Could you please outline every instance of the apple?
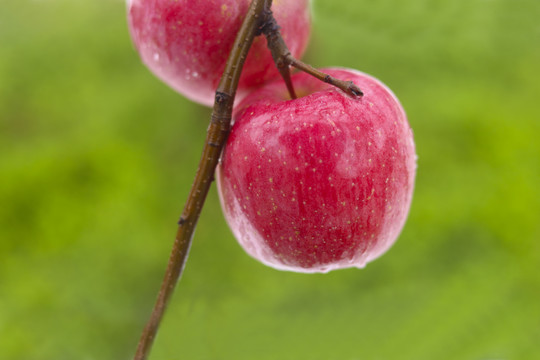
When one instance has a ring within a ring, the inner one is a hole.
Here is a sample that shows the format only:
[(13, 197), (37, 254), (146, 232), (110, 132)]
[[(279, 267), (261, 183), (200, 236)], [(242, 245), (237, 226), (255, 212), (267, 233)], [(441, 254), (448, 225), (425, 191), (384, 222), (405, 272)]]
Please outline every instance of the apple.
[[(128, 10), (128, 25), (132, 39), (144, 63), (155, 75), (171, 87), (188, 98), (204, 105), (213, 106), (215, 93), (237, 33), (247, 12), (251, 0), (127, 0)], [(281, 33), (291, 52), (297, 58), (301, 57), (308, 43), (310, 30), (310, 15), (309, 0), (273, 0), (272, 11), (281, 28)], [(236, 97), (238, 101), (254, 88), (279, 75), (263, 36), (259, 36), (255, 40), (248, 55), (239, 84)]]
[(376, 78), (351, 69), (330, 68), (321, 70), (341, 80), (352, 80), (364, 92), (364, 96), (355, 98), (304, 73), (295, 74), (292, 79), (300, 98), (290, 101), (283, 81), (273, 82), (247, 96), (235, 110), (233, 126), (217, 170), (218, 191), (226, 219), (239, 243), (252, 257), (274, 268), (299, 272), (327, 272), (331, 270), (352, 267), (362, 267), (385, 252), (395, 241), (403, 227), (411, 204), (416, 168), (416, 159), (413, 135), (402, 107), (393, 93)]

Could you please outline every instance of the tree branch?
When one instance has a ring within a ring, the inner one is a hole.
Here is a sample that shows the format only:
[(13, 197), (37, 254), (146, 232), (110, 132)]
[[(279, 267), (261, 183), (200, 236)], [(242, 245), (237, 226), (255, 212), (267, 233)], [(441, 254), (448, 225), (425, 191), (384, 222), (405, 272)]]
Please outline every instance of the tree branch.
[(284, 80), (288, 89), (292, 99), (296, 98), (290, 78), (289, 66), (292, 66), (313, 76), (322, 81), (337, 87), (352, 96), (363, 96), (361, 89), (351, 81), (345, 81), (335, 78), (316, 69), (310, 65), (299, 60), (294, 57), (289, 50), (280, 33), (278, 25), (271, 11), (269, 10), (264, 12), (264, 20), (260, 30), (265, 36), (274, 61)]
[(235, 95), (243, 65), (254, 38), (259, 31), (263, 10), (271, 8), (271, 0), (252, 0), (248, 12), (238, 33), (219, 85), (217, 89), (211, 120), (207, 133), (206, 141), (195, 178), (182, 214), (178, 223), (178, 229), (163, 281), (156, 302), (149, 320), (144, 329), (140, 339), (134, 360), (143, 360), (147, 358), (165, 310), (184, 267), (190, 247), (193, 234), (211, 184), (213, 180), (216, 166), (230, 130), (232, 111)]

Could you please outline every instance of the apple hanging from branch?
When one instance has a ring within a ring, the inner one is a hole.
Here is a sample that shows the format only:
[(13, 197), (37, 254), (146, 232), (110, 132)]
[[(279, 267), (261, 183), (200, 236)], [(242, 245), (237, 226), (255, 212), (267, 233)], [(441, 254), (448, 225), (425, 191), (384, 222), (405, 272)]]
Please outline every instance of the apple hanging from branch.
[[(213, 106), (215, 93), (237, 33), (248, 10), (250, 0), (127, 0), (128, 10), (128, 24), (132, 39), (143, 62), (155, 75), (171, 87), (189, 99), (207, 106)], [(274, 15), (281, 27), (281, 33), (292, 54), (298, 58), (303, 54), (308, 44), (311, 23), (309, 0), (275, 0), (272, 8)], [(278, 76), (278, 72), (269, 51), (264, 37), (258, 37), (254, 41), (243, 68), (237, 91), (237, 99), (244, 97), (249, 91)]]
[(276, 81), (248, 95), (236, 110), (233, 127), (219, 165), (217, 180), (221, 202), (227, 221), (240, 244), (254, 258), (275, 268), (300, 272), (327, 272), (331, 270), (350, 267), (361, 267), (382, 254), (394, 243), (404, 224), (411, 203), (416, 167), (416, 158), (412, 132), (402, 107), (392, 92), (377, 79), (354, 70), (333, 68), (321, 70), (335, 78), (352, 81), (363, 90), (363, 97), (355, 98), (304, 73), (293, 75), (292, 81), (301, 97), (291, 101), (282, 82)]

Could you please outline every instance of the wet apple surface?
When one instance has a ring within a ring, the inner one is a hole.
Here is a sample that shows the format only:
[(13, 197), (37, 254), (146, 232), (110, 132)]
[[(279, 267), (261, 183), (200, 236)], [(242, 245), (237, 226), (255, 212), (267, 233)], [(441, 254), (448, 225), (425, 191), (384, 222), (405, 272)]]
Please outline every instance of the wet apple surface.
[[(250, 0), (176, 0), (128, 0), (128, 23), (132, 39), (144, 63), (156, 76), (177, 91), (192, 100), (208, 106), (212, 106), (216, 90), (237, 33), (249, 7)], [(308, 43), (310, 31), (310, 12), (308, 0), (273, 1), (272, 9), (281, 29), (281, 33), (291, 52), (297, 58), (301, 57)], [(246, 95), (248, 91), (279, 75), (264, 37), (257, 37), (254, 42), (244, 65), (237, 92), (238, 99)]]
[(217, 177), (219, 192), (226, 219), (239, 243), (253, 257), (268, 265), (279, 269), (303, 272), (321, 272), (350, 267), (360, 267), (384, 253), (396, 240), (405, 222), (411, 202), (416, 168), (416, 158), (412, 132), (400, 103), (390, 90), (376, 79), (358, 71), (334, 68), (322, 70), (341, 80), (351, 80), (363, 90), (364, 96), (355, 98), (304, 73), (293, 75), (293, 81), (301, 98), (288, 101), (284, 82), (276, 81), (249, 95), (236, 109), (233, 127), (219, 165)]

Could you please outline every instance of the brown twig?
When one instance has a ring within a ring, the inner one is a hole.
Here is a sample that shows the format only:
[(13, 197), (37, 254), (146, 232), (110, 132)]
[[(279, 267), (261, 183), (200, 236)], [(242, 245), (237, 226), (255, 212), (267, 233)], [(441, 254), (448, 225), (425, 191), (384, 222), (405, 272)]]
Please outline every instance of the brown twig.
[(272, 55), (275, 64), (282, 77), (285, 82), (291, 98), (296, 99), (297, 97), (291, 79), (289, 64), (283, 54), (291, 54), (280, 33), (278, 24), (277, 23), (270, 8), (267, 8), (263, 14), (263, 19), (260, 30), (260, 33), (264, 34), (267, 40), (268, 47)]
[(248, 12), (238, 33), (219, 85), (217, 89), (213, 111), (205, 143), (197, 172), (181, 217), (178, 223), (178, 230), (162, 284), (151, 316), (142, 333), (135, 356), (133, 360), (146, 360), (150, 350), (166, 307), (184, 267), (191, 243), (194, 230), (210, 187), (221, 152), (229, 133), (234, 100), (238, 83), (245, 59), (260, 26), (263, 10), (270, 8), (272, 0), (252, 0)]
[(280, 72), (293, 99), (296, 98), (290, 77), (289, 66), (292, 66), (313, 76), (320, 80), (337, 87), (352, 96), (363, 96), (361, 89), (351, 81), (346, 81), (335, 78), (318, 70), (311, 66), (295, 58), (292, 55), (282, 37), (279, 30), (279, 27), (271, 11), (264, 11), (264, 20), (260, 30), (265, 36), (270, 50), (275, 63)]

